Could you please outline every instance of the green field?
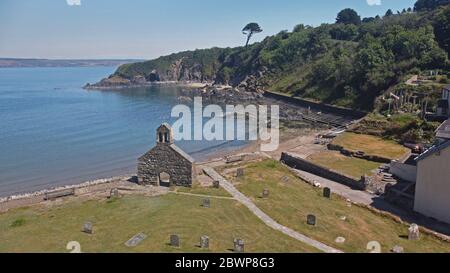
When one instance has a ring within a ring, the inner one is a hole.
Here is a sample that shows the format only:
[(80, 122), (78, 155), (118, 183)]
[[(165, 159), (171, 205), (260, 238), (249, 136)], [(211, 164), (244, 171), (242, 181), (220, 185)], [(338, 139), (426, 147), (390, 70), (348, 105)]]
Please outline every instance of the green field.
[[(64, 204), (48, 206), (40, 205), (36, 207), (14, 210), (0, 215), (0, 252), (69, 252), (66, 248), (68, 241), (78, 241), (81, 245), (81, 251), (86, 252), (205, 252), (197, 247), (201, 236), (207, 234), (210, 238), (210, 252), (231, 252), (234, 238), (244, 238), (246, 252), (316, 252), (318, 251), (266, 226), (246, 208), (233, 200), (211, 199), (211, 209), (201, 207), (202, 197), (169, 194), (159, 197), (130, 196), (110, 201), (104, 200), (95, 200), (84, 202), (74, 200)], [(124, 243), (139, 232), (143, 232), (149, 237), (135, 248), (127, 248)], [(168, 245), (170, 234), (178, 234), (181, 239), (181, 248), (175, 248)], [(88, 235), (80, 232), (85, 221), (92, 221), (94, 226), (94, 235)]]
[(385, 140), (379, 137), (368, 135), (349, 133), (344, 133), (336, 138), (333, 142), (333, 144), (343, 147), (347, 150), (354, 152), (363, 151), (366, 155), (370, 155), (377, 156), (392, 159), (398, 159), (405, 155), (408, 151), (408, 149), (392, 141)]
[[(239, 190), (253, 200), (258, 207), (278, 222), (310, 237), (346, 252), (367, 252), (367, 244), (372, 241), (377, 241), (381, 244), (383, 252), (388, 252), (396, 245), (403, 246), (406, 252), (450, 252), (450, 244), (424, 234), (420, 241), (407, 241), (408, 226), (402, 225), (387, 217), (378, 215), (367, 209), (355, 205), (348, 207), (346, 201), (333, 194), (332, 200), (323, 198), (321, 190), (313, 187), (292, 175), (288, 169), (277, 162), (271, 160), (249, 165), (246, 169), (244, 177), (234, 181)], [(313, 227), (306, 225), (306, 218), (308, 214), (315, 214), (317, 218), (317, 226)], [(266, 199), (260, 198), (262, 192), (265, 188), (269, 189), (271, 195)], [(342, 245), (335, 242), (336, 238), (341, 236), (347, 239)], [(344, 215), (347, 219), (345, 221), (341, 220)], [(287, 182), (283, 178), (290, 178)]]
[(340, 152), (334, 151), (328, 151), (324, 152), (318, 153), (312, 155), (307, 158), (308, 160), (313, 162), (324, 167), (338, 172), (354, 178), (359, 179), (365, 175), (371, 175), (373, 170), (375, 170), (381, 165), (379, 163), (357, 158), (344, 156)]

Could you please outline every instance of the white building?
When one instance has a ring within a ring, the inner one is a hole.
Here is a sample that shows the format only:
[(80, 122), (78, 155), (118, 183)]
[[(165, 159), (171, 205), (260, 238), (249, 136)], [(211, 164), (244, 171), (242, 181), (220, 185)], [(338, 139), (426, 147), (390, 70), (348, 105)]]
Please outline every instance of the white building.
[(438, 105), (436, 114), (439, 116), (441, 116), (450, 117), (450, 85), (448, 85), (444, 87), (441, 100), (438, 101)]
[(417, 158), (417, 175), (414, 210), (422, 214), (450, 224), (450, 120), (448, 120), (441, 125), (436, 133), (439, 140), (435, 146), (428, 150)]

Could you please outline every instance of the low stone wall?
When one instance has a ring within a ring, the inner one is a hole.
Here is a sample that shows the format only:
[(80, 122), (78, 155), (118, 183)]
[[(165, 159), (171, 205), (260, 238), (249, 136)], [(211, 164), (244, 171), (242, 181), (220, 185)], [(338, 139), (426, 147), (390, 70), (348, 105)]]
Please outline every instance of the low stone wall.
[(268, 91), (265, 91), (264, 96), (270, 98), (282, 100), (307, 108), (309, 107), (315, 110), (318, 110), (324, 112), (350, 117), (357, 119), (360, 119), (367, 115), (367, 113), (362, 111), (355, 110), (347, 108), (339, 107), (327, 104), (314, 102), (312, 101), (299, 98)]
[(337, 172), (318, 165), (306, 160), (300, 158), (285, 152), (281, 155), (281, 161), (288, 166), (292, 168), (298, 169), (329, 179), (348, 186), (362, 190), (366, 189), (365, 179), (357, 180), (353, 178)]
[(387, 164), (391, 162), (391, 159), (377, 156), (371, 155), (365, 155), (367, 154), (361, 155), (357, 155), (357, 152), (350, 151), (345, 149), (344, 147), (334, 144), (328, 144), (327, 148), (330, 150), (334, 151), (338, 151), (342, 153), (343, 155), (358, 158), (364, 159), (370, 161)]

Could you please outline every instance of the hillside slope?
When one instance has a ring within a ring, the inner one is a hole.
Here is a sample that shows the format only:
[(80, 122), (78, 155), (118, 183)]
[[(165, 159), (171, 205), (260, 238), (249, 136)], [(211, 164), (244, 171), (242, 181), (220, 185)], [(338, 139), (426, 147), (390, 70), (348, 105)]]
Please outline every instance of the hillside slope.
[(435, 9), (416, 12), (404, 12), (400, 14), (374, 18), (365, 18), (361, 24), (324, 24), (316, 28), (299, 25), (291, 32), (283, 31), (276, 35), (265, 38), (262, 42), (246, 47), (220, 49), (216, 48), (183, 52), (140, 63), (123, 65), (111, 77), (100, 82), (97, 87), (119, 85), (133, 85), (158, 81), (182, 81), (213, 82), (257, 90), (259, 89), (276, 91), (331, 104), (365, 110), (373, 109), (376, 98), (403, 80), (406, 75), (413, 72), (440, 69), (447, 73), (449, 66), (448, 59), (449, 49), (448, 45), (450, 13), (450, 4)]

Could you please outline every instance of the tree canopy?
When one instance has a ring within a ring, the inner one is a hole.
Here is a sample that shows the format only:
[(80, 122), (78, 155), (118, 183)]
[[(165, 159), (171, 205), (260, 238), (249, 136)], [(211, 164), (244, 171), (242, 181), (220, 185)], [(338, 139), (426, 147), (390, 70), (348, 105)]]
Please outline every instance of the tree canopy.
[(417, 11), (421, 11), (432, 10), (440, 6), (450, 4), (450, 0), (419, 0), (415, 3), (414, 10)]
[(350, 24), (359, 25), (361, 22), (361, 18), (357, 13), (355, 10), (348, 8), (339, 12), (336, 19), (336, 23), (341, 24)]
[(258, 23), (249, 23), (242, 29), (243, 34), (247, 36), (246, 47), (247, 47), (249, 43), (252, 36), (257, 33), (261, 33), (263, 31), (261, 27), (260, 27)]
[(385, 15), (385, 17), (389, 17), (395, 14), (393, 12), (391, 9), (388, 9)]

